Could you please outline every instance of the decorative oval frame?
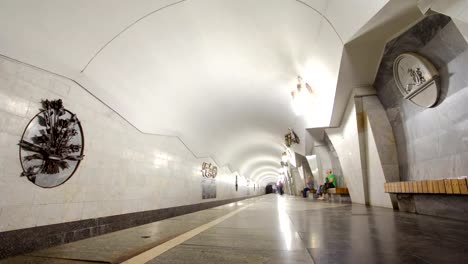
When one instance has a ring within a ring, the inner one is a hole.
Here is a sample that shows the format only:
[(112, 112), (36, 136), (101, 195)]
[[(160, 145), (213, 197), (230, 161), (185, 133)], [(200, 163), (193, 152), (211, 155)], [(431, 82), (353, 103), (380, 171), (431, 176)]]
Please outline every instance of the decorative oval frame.
[[(65, 180), (58, 184), (53, 186), (43, 186), (38, 184), (34, 181), (28, 176), (24, 176), (31, 182), (35, 185), (39, 187), (47, 189), (54, 188), (60, 186), (65, 183), (74, 175), (78, 168), (81, 162), (81, 160), (77, 160), (77, 161), (74, 168), (71, 172), (70, 175), (67, 176)], [(80, 133), (81, 139), (81, 150), (79, 154), (83, 155), (85, 147), (85, 145), (84, 132), (80, 121), (78, 120), (76, 124), (78, 126)], [(29, 121), (22, 134), (20, 143), (23, 140), (25, 135), (33, 121), (35, 121), (42, 114), (47, 110), (43, 110), (38, 113)], [(25, 168), (23, 160), (22, 152), (23, 150), (21, 146), (19, 148), (19, 157), (22, 170), (24, 172), (28, 171)], [(74, 113), (66, 109), (64, 109), (66, 113), (67, 113), (73, 117)]]
[[(424, 107), (430, 108), (437, 104), (439, 97), (440, 92), (437, 81), (438, 83), (439, 74), (436, 68), (429, 60), (422, 56), (416, 53), (410, 52), (400, 54), (394, 61), (393, 64), (393, 76), (396, 84), (400, 92), (404, 98), (409, 100), (413, 103), (419, 106)], [(420, 73), (417, 77), (422, 77), (424, 81), (420, 84), (415, 84), (416, 88), (414, 90), (410, 90), (403, 86), (402, 81), (399, 74), (398, 69), (402, 60), (406, 59), (415, 60), (413, 61), (421, 65), (415, 65), (418, 71), (422, 67), (426, 74)], [(426, 80), (426, 76), (428, 79)]]

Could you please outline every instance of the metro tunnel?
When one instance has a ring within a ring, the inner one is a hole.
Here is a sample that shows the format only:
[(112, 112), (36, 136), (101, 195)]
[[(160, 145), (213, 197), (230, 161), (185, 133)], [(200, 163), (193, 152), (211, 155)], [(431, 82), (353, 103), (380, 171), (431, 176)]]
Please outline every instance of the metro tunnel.
[(62, 1), (5, 0), (0, 2), (0, 263), (58, 264), (113, 263), (249, 263), (303, 264), (310, 263), (468, 263), (468, 75), (468, 0), (140, 0)]

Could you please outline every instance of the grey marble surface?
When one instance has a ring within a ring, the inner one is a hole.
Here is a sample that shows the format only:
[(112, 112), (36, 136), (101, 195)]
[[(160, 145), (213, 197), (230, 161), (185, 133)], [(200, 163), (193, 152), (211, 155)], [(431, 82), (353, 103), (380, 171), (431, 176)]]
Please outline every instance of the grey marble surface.
[[(441, 179), (468, 175), (468, 104), (468, 45), (450, 18), (440, 15), (434, 15), (426, 18), (409, 30), (387, 44), (383, 56), (374, 85), (379, 97), (387, 113), (393, 130), (396, 142), (400, 177), (405, 181)], [(404, 52), (416, 52), (430, 60), (437, 68), (440, 74), (440, 98), (435, 107), (431, 108), (420, 107), (402, 98), (393, 78), (392, 66), (395, 57)], [(458, 198), (449, 197), (443, 198), (431, 198), (422, 196), (414, 200), (416, 211), (420, 213), (460, 219), (468, 220), (464, 211), (466, 206), (455, 206), (455, 204), (466, 204), (468, 198), (464, 197)], [(451, 210), (446, 210), (437, 209), (442, 200)]]
[[(380, 99), (386, 110), (394, 132), (396, 141), (400, 168), (400, 173), (403, 180), (413, 180), (436, 179), (455, 176), (468, 175), (468, 171), (460, 163), (456, 163), (468, 149), (464, 140), (468, 133), (468, 107), (465, 102), (468, 98), (468, 79), (465, 73), (468, 69), (468, 45), (449, 18), (441, 15), (434, 15), (427, 18), (408, 31), (387, 44), (374, 85)], [(441, 97), (436, 107), (427, 109), (417, 106), (402, 98), (394, 81), (392, 67), (394, 59), (400, 54), (407, 51), (416, 52), (423, 55), (436, 65), (441, 75)]]
[(43, 257), (22, 256), (18, 256), (18, 257), (11, 258), (3, 262), (13, 264), (84, 264), (95, 263), (97, 262), (92, 262), (76, 260), (64, 259), (59, 259)]
[[(337, 263), (466, 263), (468, 259), (468, 232), (465, 228), (466, 222), (394, 211), (390, 209), (353, 204), (345, 204), (272, 194), (251, 201), (250, 207), (172, 248), (147, 263), (154, 264), (188, 263), (192, 264), (219, 263), (228, 264), (233, 263), (257, 264), (272, 263), (276, 264)], [(99, 238), (93, 238), (70, 244), (66, 249), (62, 246), (24, 256), (1, 260), (1, 264), (8, 263), (14, 264), (25, 263), (37, 264), (48, 263), (90, 263), (95, 260), (104, 263), (118, 263), (130, 257), (129, 249), (143, 249), (157, 244), (146, 243), (153, 238), (141, 238), (142, 235), (157, 236), (163, 241), (170, 239), (174, 233), (181, 233), (199, 226), (218, 214), (213, 211), (223, 214), (247, 204), (243, 203), (199, 212), (196, 220), (191, 222), (187, 219), (165, 220), (149, 225), (128, 229), (128, 232), (115, 232), (113, 236), (105, 235)]]
[[(249, 199), (242, 202), (236, 202), (210, 209), (179, 216), (111, 233), (70, 243), (32, 252), (22, 258), (28, 257), (33, 260), (36, 256), (38, 261), (42, 261), (43, 258), (58, 259), (64, 259), (110, 263), (117, 263), (145, 251), (179, 235), (220, 217), (225, 215), (254, 200), (255, 199)], [(11, 259), (5, 259), (2, 263), (10, 263)]]
[[(234, 202), (244, 199), (236, 199), (222, 200), (176, 207), (119, 215), (98, 218), (37, 227), (5, 232), (0, 232), (0, 258), (4, 258), (33, 251), (97, 236), (106, 234), (124, 229), (141, 225), (176, 216), (180, 217), (171, 219), (178, 219), (193, 223), (199, 223), (223, 213), (217, 211), (221, 210), (223, 211), (237, 209), (240, 205)], [(192, 213), (199, 210), (207, 209), (212, 207), (212, 210), (205, 210), (203, 214), (196, 213)], [(192, 214), (185, 216), (179, 216), (188, 213)], [(219, 206), (227, 203), (230, 205)]]
[[(343, 204), (271, 195), (267, 199), (257, 204), (249, 210), (245, 210), (234, 217), (208, 230), (159, 256), (148, 263), (154, 264), (181, 263), (311, 263), (307, 256), (311, 255), (313, 263), (321, 264), (327, 263), (465, 263), (468, 259), (468, 232), (464, 228), (466, 222), (443, 219), (435, 217), (404, 213), (385, 208), (371, 207), (355, 204)], [(271, 220), (262, 228), (254, 222), (265, 222), (266, 217)], [(285, 212), (290, 221), (286, 224), (280, 221)], [(302, 241), (302, 246), (294, 245), (297, 240)], [(284, 247), (278, 247), (279, 240), (283, 242)], [(249, 221), (253, 221), (251, 227), (245, 224)], [(288, 241), (294, 243), (286, 247)], [(211, 243), (218, 240), (219, 244)], [(289, 230), (289, 236), (285, 230)]]
[(183, 263), (192, 264), (198, 263), (209, 264), (243, 264), (241, 263), (250, 264), (262, 263), (277, 264), (296, 264), (313, 263), (307, 251), (295, 251), (295, 252), (267, 250), (253, 250), (244, 248), (240, 249), (226, 247), (212, 248), (190, 245), (183, 245), (149, 262), (149, 264), (185, 264)]

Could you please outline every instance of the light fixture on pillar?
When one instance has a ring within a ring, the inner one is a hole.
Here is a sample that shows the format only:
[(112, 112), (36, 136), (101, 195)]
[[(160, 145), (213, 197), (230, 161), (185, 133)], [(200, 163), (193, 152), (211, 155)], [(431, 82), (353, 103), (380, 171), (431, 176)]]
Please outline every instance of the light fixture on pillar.
[(287, 166), (289, 164), (286, 162), (281, 161), (280, 163), (281, 167), (282, 168)]
[(285, 138), (285, 144), (288, 148), (291, 147), (292, 144), (299, 144), (300, 142), (300, 140), (296, 133), (295, 133), (293, 129), (289, 128), (289, 132), (284, 136)]
[(289, 161), (289, 158), (287, 152), (286, 151), (282, 153), (282, 162), (286, 162), (285, 163)]
[(307, 107), (310, 103), (310, 97), (313, 92), (311, 86), (307, 83), (304, 84), (301, 76), (298, 76), (298, 82), (295, 90), (291, 91), (293, 109), (297, 116), (298, 115), (303, 115), (306, 110)]

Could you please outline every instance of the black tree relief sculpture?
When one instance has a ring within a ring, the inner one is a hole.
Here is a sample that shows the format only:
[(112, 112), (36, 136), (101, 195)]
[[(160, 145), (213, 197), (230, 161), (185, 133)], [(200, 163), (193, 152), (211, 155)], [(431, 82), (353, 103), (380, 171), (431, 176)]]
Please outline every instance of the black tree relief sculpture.
[(22, 150), (21, 154), (23, 169), (21, 176), (27, 176), (32, 182), (36, 183), (38, 176), (47, 177), (56, 174), (65, 174), (59, 176), (64, 180), (44, 180), (45, 185), (41, 187), (54, 187), (49, 185), (58, 185), (64, 182), (72, 175), (79, 163), (83, 159), (82, 150), (82, 134), (80, 122), (75, 115), (64, 108), (62, 100), (43, 100), (41, 112), (32, 120), (26, 129), (19, 144)]

